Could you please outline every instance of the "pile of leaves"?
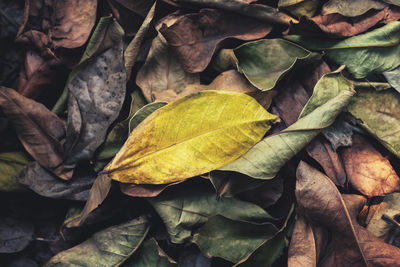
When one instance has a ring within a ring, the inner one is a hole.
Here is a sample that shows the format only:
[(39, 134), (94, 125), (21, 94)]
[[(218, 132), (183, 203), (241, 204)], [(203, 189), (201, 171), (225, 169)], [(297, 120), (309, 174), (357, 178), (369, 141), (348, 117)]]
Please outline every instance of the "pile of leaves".
[(78, 0), (74, 1), (0, 0), (0, 135), (0, 261), (2, 266), (273, 266), (400, 266), (400, 4), (398, 0), (160, 0)]

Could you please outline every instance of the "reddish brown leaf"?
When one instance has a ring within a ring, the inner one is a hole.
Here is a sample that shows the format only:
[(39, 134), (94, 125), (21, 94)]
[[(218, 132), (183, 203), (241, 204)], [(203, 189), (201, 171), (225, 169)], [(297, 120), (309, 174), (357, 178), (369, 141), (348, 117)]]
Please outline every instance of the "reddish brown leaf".
[(16, 130), (19, 139), (28, 153), (44, 167), (63, 179), (68, 179), (72, 177), (72, 171), (67, 172), (63, 169), (62, 164), (63, 149), (59, 141), (65, 136), (65, 127), (62, 121), (55, 114), (51, 112), (43, 105), (37, 102), (24, 97), (12, 89), (4, 87), (0, 87), (0, 107), (5, 115), (11, 120)]
[[(321, 257), (316, 259), (318, 266), (398, 266), (398, 260), (400, 257), (400, 249), (396, 247), (389, 245), (374, 236), (364, 228), (359, 225), (356, 220), (357, 215), (367, 200), (363, 197), (358, 195), (341, 195), (330, 179), (315, 169), (301, 161), (297, 170), (296, 198), (299, 207), (298, 212), (309, 220), (309, 221), (332, 232), (330, 243)], [(292, 251), (291, 255), (298, 255), (296, 246), (296, 242), (293, 242), (290, 251)], [(307, 233), (302, 236), (309, 236)], [(303, 247), (299, 247), (300, 252)], [(288, 265), (291, 266), (300, 266), (298, 265)]]
[(313, 158), (321, 165), (324, 170), (326, 174), (335, 184), (345, 188), (347, 187), (347, 178), (344, 166), (339, 154), (332, 149), (332, 145), (324, 138), (321, 136), (313, 140), (307, 147), (307, 153)]
[(175, 185), (183, 181), (178, 181), (180, 182), (174, 183), (157, 185), (151, 184), (134, 184), (120, 183), (120, 187), (121, 191), (122, 192), (127, 195), (134, 197), (155, 197), (157, 196), (168, 187)]
[(97, 0), (59, 1), (61, 0), (51, 1), (43, 0), (39, 1), (35, 0), (26, 0), (25, 7), (24, 22), (21, 26), (17, 35), (17, 39), (21, 41), (29, 41), (36, 45), (42, 52), (46, 50), (48, 54), (53, 54), (48, 48), (55, 49), (59, 47), (68, 48), (74, 48), (82, 46), (86, 42), (95, 23), (96, 18)]
[(242, 40), (254, 40), (265, 36), (271, 31), (272, 27), (268, 24), (246, 17), (231, 13), (227, 13), (211, 9), (203, 9), (198, 13), (194, 13), (180, 16), (175, 23), (170, 26), (163, 25), (160, 30), (170, 45), (174, 50), (181, 64), (186, 71), (192, 73), (200, 72), (204, 70), (210, 62), (211, 58), (220, 42), (228, 38), (234, 38)]
[(298, 23), (292, 23), (288, 31), (288, 34), (297, 34), (313, 36), (325, 35), (336, 38), (341, 38), (353, 36), (364, 32), (381, 22), (386, 23), (400, 19), (400, 8), (393, 6), (391, 6), (379, 11), (372, 11), (360, 16), (349, 18), (336, 13), (332, 14), (320, 15), (310, 18), (302, 17)]
[(376, 196), (382, 196), (400, 190), (400, 179), (392, 167), (389, 161), (385, 158), (366, 140), (360, 135), (355, 135), (353, 138), (353, 144), (351, 147), (343, 149), (342, 155), (349, 181), (355, 189), (359, 190), (360, 192), (369, 197)]

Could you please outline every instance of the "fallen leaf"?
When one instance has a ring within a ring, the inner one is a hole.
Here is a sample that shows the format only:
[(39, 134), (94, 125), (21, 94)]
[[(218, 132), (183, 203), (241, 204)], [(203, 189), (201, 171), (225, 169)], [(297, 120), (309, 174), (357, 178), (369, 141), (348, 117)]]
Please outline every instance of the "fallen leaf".
[(25, 187), (18, 183), (14, 176), (18, 174), (24, 167), (29, 161), (27, 157), (24, 153), (20, 152), (9, 152), (5, 153), (0, 153), (0, 191), (7, 192), (14, 192), (25, 191), (26, 189)]
[(364, 195), (369, 197), (382, 196), (400, 190), (400, 178), (399, 178), (388, 160), (381, 155), (368, 141), (360, 135), (356, 135), (353, 139), (353, 143), (351, 147), (342, 149), (342, 153), (343, 161), (345, 166), (348, 179), (352, 186)]
[(393, 7), (387, 7), (380, 11), (375, 12), (371, 14), (366, 14), (361, 16), (349, 18), (336, 13), (324, 15), (319, 15), (312, 18), (306, 18), (304, 17), (300, 19), (299, 23), (291, 25), (287, 34), (300, 34), (304, 36), (326, 36), (334, 38), (341, 38), (350, 37), (364, 32), (381, 22), (386, 23), (400, 19), (400, 9)]
[(357, 95), (351, 101), (348, 107), (349, 112), (355, 117), (362, 120), (361, 126), (363, 127), (382, 143), (386, 148), (400, 158), (400, 95), (392, 89), (378, 92), (373, 88), (369, 88), (367, 89), (358, 89)]
[(307, 147), (307, 153), (313, 158), (321, 165), (324, 170), (326, 174), (335, 184), (340, 186), (343, 188), (347, 188), (347, 176), (344, 165), (340, 156), (340, 155), (333, 150), (331, 144), (327, 140), (322, 137), (318, 137), (312, 141)]
[(381, 218), (384, 214), (392, 218), (398, 215), (399, 213), (400, 197), (400, 193), (396, 192), (391, 194), (386, 195), (382, 202), (379, 204), (377, 209), (374, 213), (368, 225), (367, 226), (367, 230), (374, 234), (377, 237), (386, 240), (389, 238), (389, 232), (391, 225)]
[(44, 167), (63, 179), (68, 179), (72, 176), (72, 172), (65, 170), (62, 166), (63, 149), (59, 141), (65, 136), (65, 127), (62, 121), (56, 115), (51, 112), (43, 105), (30, 99), (24, 97), (12, 89), (4, 87), (0, 87), (0, 106), (4, 114), (12, 121), (17, 133), (17, 136), (28, 153)]
[[(277, 119), (275, 115), (269, 113), (252, 98), (241, 93), (226, 91), (214, 91), (208, 90), (184, 97), (157, 110), (148, 117), (132, 132), (127, 141), (112, 161), (105, 169), (112, 179), (125, 183), (148, 184), (164, 184), (182, 180), (214, 170), (237, 158), (244, 153), (260, 140), (273, 122)], [(226, 142), (227, 139), (236, 141), (234, 142)], [(240, 111), (240, 116), (235, 115)], [(173, 123), (176, 118), (180, 119)]]
[(185, 189), (181, 188), (184, 184), (180, 186), (176, 186), (170, 190), (164, 192), (159, 196), (148, 199), (156, 211), (164, 222), (172, 242), (178, 244), (189, 240), (191, 237), (192, 230), (208, 221), (209, 218), (216, 215), (220, 215), (235, 221), (241, 221), (256, 224), (274, 220), (264, 209), (250, 202), (242, 201), (235, 198), (223, 198), (216, 199), (215, 193), (208, 187), (198, 184), (186, 185)]
[(288, 10), (289, 12), (297, 17), (301, 17), (304, 16), (309, 17), (313, 17), (315, 13), (319, 7), (320, 4), (318, 0), (279, 0), (278, 4), (278, 8)]
[(237, 66), (239, 71), (243, 73), (246, 77), (253, 85), (261, 90), (269, 90), (275, 87), (276, 83), (294, 67), (298, 67), (318, 58), (320, 54), (313, 53), (297, 45), (282, 39), (265, 39), (246, 43), (234, 49), (234, 53), (237, 60)]
[(152, 102), (156, 100), (161, 101), (171, 100), (169, 98), (156, 98), (156, 94), (169, 91), (178, 93), (189, 84), (199, 83), (200, 79), (198, 74), (192, 74), (185, 71), (182, 67), (166, 42), (163, 36), (159, 33), (156, 38), (154, 38), (148, 55), (144, 64), (139, 71), (136, 77), (136, 83), (141, 89), (147, 101)]
[[(400, 249), (386, 244), (357, 223), (356, 218), (359, 211), (366, 201), (364, 197), (357, 195), (341, 195), (330, 179), (315, 169), (303, 162), (300, 162), (297, 172), (296, 197), (299, 207), (298, 212), (316, 223), (332, 231), (331, 250), (326, 253), (323, 260), (319, 265), (324, 266), (366, 266), (369, 264), (375, 266), (396, 266), (397, 259), (400, 257)], [(316, 258), (316, 263), (320, 260)]]
[(199, 232), (195, 234), (193, 240), (204, 254), (209, 257), (220, 257), (234, 263), (236, 263), (250, 255), (250, 254), (267, 240), (273, 238), (278, 229), (272, 223), (256, 224), (251, 224), (246, 222), (230, 220), (222, 216), (217, 216), (209, 218), (205, 225), (200, 228)]
[(380, 10), (384, 8), (388, 5), (380, 1), (372, 0), (331, 0), (323, 5), (322, 10), (323, 14), (327, 14), (338, 13), (344, 16), (349, 17), (355, 17), (363, 14), (372, 9)]
[[(147, 15), (138, 31), (132, 40), (126, 48), (124, 52), (124, 57), (126, 73), (126, 77), (127, 81), (129, 81), (131, 76), (132, 68), (136, 61), (136, 59), (139, 54), (142, 43), (144, 39), (148, 33), (150, 29), (152, 20), (153, 20), (155, 9), (156, 4), (154, 3)], [(152, 1), (145, 1), (145, 3), (150, 2)], [(134, 2), (130, 2), (128, 3), (132, 3)]]
[(400, 67), (398, 67), (395, 69), (390, 71), (384, 72), (383, 73), (383, 74), (391, 86), (399, 92), (400, 92)]
[(15, 176), (16, 180), (21, 184), (25, 185), (38, 194), (46, 197), (60, 199), (64, 199), (84, 201), (88, 198), (90, 187), (93, 185), (94, 177), (89, 175), (74, 177), (67, 181), (62, 180), (50, 173), (39, 165), (37, 162), (31, 162), (25, 166), (25, 167), (19, 174)]
[(163, 25), (160, 30), (170, 46), (176, 54), (184, 70), (190, 73), (195, 73), (203, 71), (208, 65), (219, 43), (228, 38), (234, 38), (242, 40), (252, 40), (264, 37), (272, 30), (272, 26), (250, 18), (237, 15), (233, 13), (226, 13), (221, 11), (210, 9), (201, 9), (199, 13), (195, 13), (183, 15), (178, 18), (175, 23), (170, 26)]
[(118, 266), (122, 264), (139, 249), (139, 247), (143, 242), (150, 228), (150, 224), (147, 218), (143, 216), (119, 225), (113, 226), (96, 233), (91, 238), (80, 244), (67, 250), (61, 252), (53, 257), (45, 266), (76, 265), (85, 266), (95, 265)]
[(324, 129), (322, 133), (332, 146), (333, 150), (335, 151), (340, 147), (347, 147), (352, 145), (353, 128), (354, 129), (356, 128), (343, 119), (339, 117), (335, 122), (335, 123), (326, 129)]
[(123, 0), (113, 0), (115, 1), (127, 8), (138, 15), (145, 17), (148, 13), (152, 6), (154, 2), (154, 0), (141, 0), (137, 1)]
[(251, 1), (233, 0), (222, 0), (224, 1), (216, 0), (180, 0), (180, 4), (193, 4), (213, 8), (224, 10), (243, 15), (263, 21), (269, 23), (288, 26), (291, 21), (296, 21), (295, 19), (284, 13), (279, 11), (275, 8), (267, 5), (259, 4), (250, 4)]
[(153, 197), (157, 196), (167, 188), (176, 184), (180, 182), (175, 182), (177, 183), (163, 184), (159, 185), (149, 184), (136, 184), (130, 183), (128, 184), (124, 183), (120, 183), (120, 186), (121, 192), (132, 197)]
[[(301, 45), (312, 51), (325, 51), (327, 57), (337, 64), (346, 65), (350, 73), (357, 79), (362, 78), (374, 73), (382, 73), (393, 69), (400, 65), (400, 50), (400, 22), (394, 21), (391, 23), (367, 33), (351, 37), (344, 40), (337, 40), (305, 37), (294, 35), (287, 36), (284, 38)], [(363, 55), (369, 55), (365, 58)]]
[(19, 252), (25, 249), (33, 239), (34, 230), (34, 226), (30, 221), (14, 219), (15, 218), (0, 216), (0, 253), (14, 253)]
[(165, 267), (172, 266), (176, 266), (176, 264), (171, 263), (168, 259), (160, 254), (160, 248), (157, 243), (157, 242), (153, 237), (150, 240), (144, 241), (140, 248), (135, 252), (133, 256), (129, 258), (126, 262), (126, 266), (135, 267), (150, 266)]
[(166, 105), (168, 103), (164, 102), (152, 102), (154, 103), (150, 103), (144, 106), (135, 113), (129, 120), (129, 133), (133, 131), (137, 126), (151, 114), (160, 108)]
[[(106, 136), (107, 130), (110, 125), (117, 117), (121, 108), (125, 95), (126, 80), (125, 79), (126, 75), (123, 62), (123, 49), (122, 44), (123, 30), (114, 19), (109, 19), (105, 35), (110, 34), (112, 37), (113, 45), (107, 50), (98, 55), (91, 60), (87, 60), (79, 65), (77, 70), (71, 74), (67, 85), (68, 91), (68, 110), (67, 133), (65, 145), (64, 166), (72, 169), (79, 161), (91, 158), (96, 150), (103, 142)], [(92, 39), (102, 38), (98, 34), (93, 36), (89, 44), (95, 42)], [(96, 49), (88, 47), (88, 52)]]
[(224, 166), (219, 168), (219, 170), (227, 170), (239, 172), (258, 179), (272, 179), (284, 164), (310, 142), (322, 129), (331, 125), (334, 121), (336, 117), (348, 103), (355, 92), (351, 83), (343, 77), (339, 70), (332, 73), (324, 75), (315, 86), (313, 95), (309, 100), (300, 115), (299, 120), (281, 132), (268, 136), (258, 143), (245, 154), (238, 159)]
[[(69, 1), (34, 1), (30, 0), (26, 2), (25, 8), (24, 21), (19, 30), (16, 38), (23, 41), (32, 41), (41, 50), (51, 47), (53, 50), (59, 47), (68, 48), (76, 48), (81, 46), (86, 42), (95, 23), (96, 18), (97, 0), (81, 1), (67, 2)], [(42, 41), (32, 40), (33, 34), (37, 34)]]

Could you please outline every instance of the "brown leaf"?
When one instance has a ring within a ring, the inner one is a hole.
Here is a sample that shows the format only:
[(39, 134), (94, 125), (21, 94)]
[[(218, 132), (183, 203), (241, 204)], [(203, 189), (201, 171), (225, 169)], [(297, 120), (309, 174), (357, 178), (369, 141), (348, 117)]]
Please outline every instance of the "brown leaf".
[(211, 58), (220, 42), (228, 38), (234, 38), (242, 40), (252, 40), (261, 38), (268, 34), (272, 29), (271, 25), (246, 17), (237, 15), (233, 13), (228, 13), (211, 9), (202, 9), (198, 13), (194, 13), (180, 16), (178, 20), (171, 26), (163, 26), (160, 30), (166, 39), (168, 43), (174, 50), (181, 64), (186, 71), (192, 73), (200, 72), (204, 70), (210, 62)]
[(63, 153), (63, 149), (59, 141), (65, 136), (65, 127), (62, 121), (55, 114), (51, 112), (43, 105), (37, 102), (24, 97), (12, 89), (4, 87), (0, 87), (0, 106), (3, 112), (12, 122), (16, 130), (19, 139), (28, 153), (44, 167), (63, 179), (68, 179), (72, 177), (72, 171), (66, 172), (61, 165)]
[[(398, 260), (400, 257), (400, 249), (389, 245), (374, 236), (364, 228), (359, 225), (356, 220), (357, 215), (366, 201), (364, 197), (356, 195), (341, 195), (330, 179), (304, 162), (300, 162), (297, 171), (296, 197), (299, 208), (298, 212), (312, 222), (331, 231), (332, 233), (332, 238), (325, 254), (320, 257), (317, 261), (318, 266), (398, 266)], [(297, 250), (293, 246), (291, 250)]]
[(61, 64), (57, 59), (52, 59), (46, 60), (44, 59), (34, 51), (31, 50), (26, 52), (24, 66), (24, 70), (21, 70), (20, 75), (19, 73), (18, 89), (17, 91), (22, 95), (29, 98), (37, 99), (43, 91), (47, 87), (51, 86), (56, 83), (59, 78), (58, 76), (57, 69)]
[(181, 182), (183, 181), (181, 181), (173, 183), (157, 185), (155, 184), (146, 184), (120, 183), (120, 186), (121, 192), (127, 195), (134, 197), (156, 197), (168, 187), (175, 185)]
[(17, 39), (21, 41), (31, 41), (42, 51), (46, 50), (51, 54), (48, 49), (55, 49), (59, 47), (68, 48), (76, 48), (81, 46), (86, 42), (95, 23), (96, 18), (97, 0), (59, 1), (61, 0), (51, 1), (41, 1), (27, 0), (25, 6), (24, 22), (21, 26), (17, 35)]
[(333, 150), (331, 145), (324, 137), (320, 136), (315, 139), (308, 145), (306, 149), (308, 154), (313, 158), (321, 165), (325, 172), (328, 177), (337, 185), (343, 188), (347, 188), (347, 178), (344, 166), (340, 156), (337, 152)]
[(392, 167), (389, 161), (385, 158), (365, 139), (360, 135), (354, 135), (353, 140), (353, 145), (348, 148), (344, 148), (342, 154), (343, 160), (349, 180), (353, 187), (368, 197), (381, 196), (400, 190), (400, 179)]
[(349, 18), (341, 15), (337, 13), (324, 15), (320, 15), (310, 18), (302, 17), (298, 23), (292, 23), (288, 31), (288, 34), (298, 34), (312, 36), (326, 35), (330, 37), (339, 38), (343, 38), (353, 36), (364, 32), (381, 22), (386, 23), (400, 19), (400, 8), (393, 6), (384, 8), (383, 10), (369, 12), (363, 15)]

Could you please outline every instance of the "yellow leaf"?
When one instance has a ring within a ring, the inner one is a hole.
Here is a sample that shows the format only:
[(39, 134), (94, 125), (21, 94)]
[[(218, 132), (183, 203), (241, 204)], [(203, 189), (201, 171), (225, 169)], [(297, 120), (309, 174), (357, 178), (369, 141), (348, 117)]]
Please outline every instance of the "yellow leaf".
[(149, 184), (161, 184), (174, 182), (205, 173), (220, 167), (236, 159), (246, 152), (257, 142), (262, 138), (272, 123), (278, 119), (275, 115), (269, 113), (251, 97), (242, 93), (227, 91), (217, 91), (209, 90), (186, 96), (159, 109), (146, 118), (130, 135), (125, 144), (105, 169), (112, 179), (126, 183)]

